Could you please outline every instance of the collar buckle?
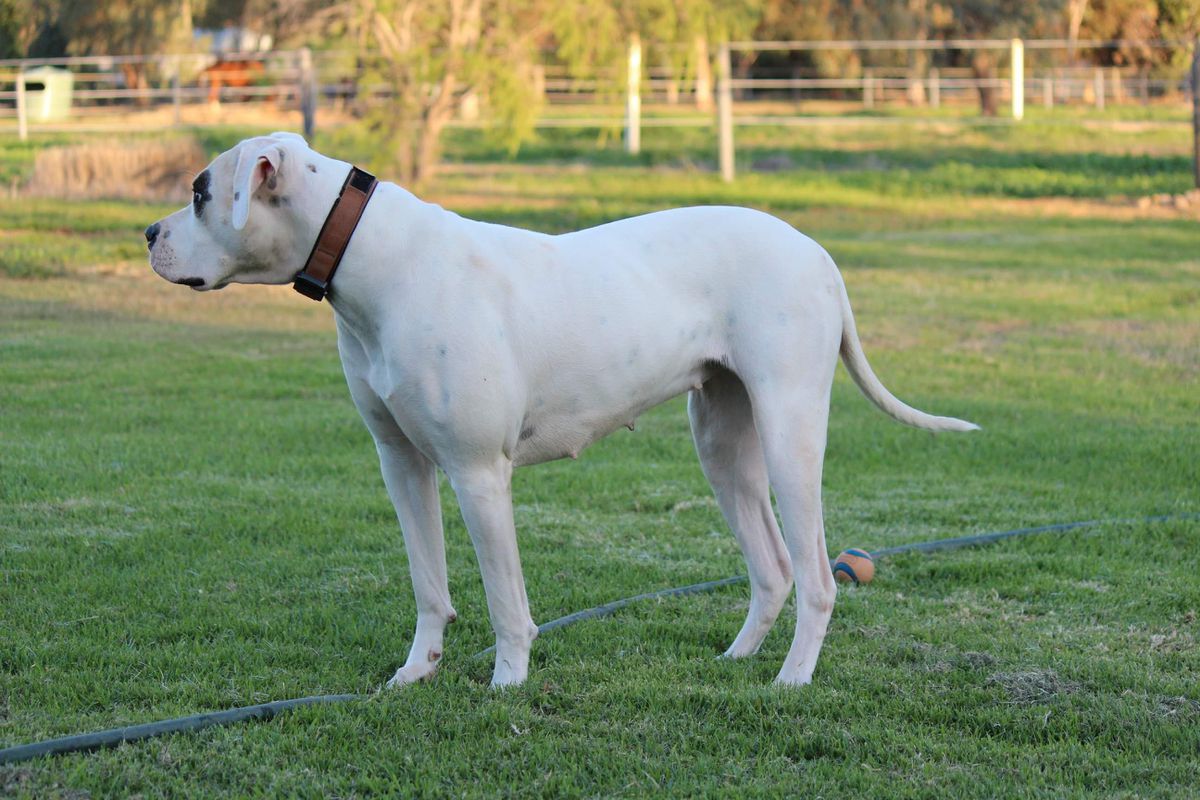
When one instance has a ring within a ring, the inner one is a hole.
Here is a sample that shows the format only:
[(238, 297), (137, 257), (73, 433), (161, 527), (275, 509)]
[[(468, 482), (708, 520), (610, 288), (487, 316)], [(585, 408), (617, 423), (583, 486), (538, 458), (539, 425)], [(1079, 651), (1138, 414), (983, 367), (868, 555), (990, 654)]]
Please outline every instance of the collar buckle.
[(306, 272), (301, 272), (296, 276), (293, 288), (299, 293), (315, 301), (320, 302), (328, 293), (328, 282), (319, 280)]

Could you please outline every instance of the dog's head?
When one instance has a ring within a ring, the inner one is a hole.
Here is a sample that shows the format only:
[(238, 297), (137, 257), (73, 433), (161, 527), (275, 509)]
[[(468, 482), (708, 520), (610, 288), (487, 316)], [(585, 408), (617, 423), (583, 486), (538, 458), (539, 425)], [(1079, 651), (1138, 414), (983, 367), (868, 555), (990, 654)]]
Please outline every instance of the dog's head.
[(200, 290), (219, 289), (232, 282), (279, 284), (290, 282), (301, 269), (317, 233), (308, 217), (316, 213), (322, 219), (332, 201), (323, 187), (332, 180), (340, 183), (344, 175), (321, 175), (333, 171), (338, 163), (318, 156), (299, 135), (290, 133), (277, 133), (249, 139), (220, 155), (195, 178), (191, 205), (150, 225), (145, 231), (152, 269), (165, 279)]

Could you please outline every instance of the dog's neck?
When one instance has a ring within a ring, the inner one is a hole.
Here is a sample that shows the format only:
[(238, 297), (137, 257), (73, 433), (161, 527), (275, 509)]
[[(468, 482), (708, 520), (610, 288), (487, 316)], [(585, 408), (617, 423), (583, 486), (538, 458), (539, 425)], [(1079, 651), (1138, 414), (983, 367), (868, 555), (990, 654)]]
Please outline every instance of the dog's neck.
[[(435, 212), (445, 213), (440, 207), (421, 201), (405, 189), (391, 183), (380, 181), (348, 245), (340, 265), (330, 285), (327, 299), (339, 321), (351, 330), (361, 341), (378, 341), (378, 327), (403, 301), (411, 267), (416, 261), (408, 256), (409, 249), (426, 237), (434, 224)], [(324, 214), (328, 212), (338, 194), (350, 166), (345, 164), (344, 169), (331, 170), (331, 179), (323, 181), (322, 196), (327, 197)], [(315, 221), (318, 230), (324, 218)], [(387, 231), (387, 236), (380, 236), (380, 231)]]
[(377, 184), (376, 178), (362, 169), (354, 167), (350, 171), (336, 201), (327, 216), (303, 269), (295, 276), (293, 286), (297, 292), (319, 302), (323, 299), (340, 263), (344, 251), (357, 228), (359, 219), (370, 199)]

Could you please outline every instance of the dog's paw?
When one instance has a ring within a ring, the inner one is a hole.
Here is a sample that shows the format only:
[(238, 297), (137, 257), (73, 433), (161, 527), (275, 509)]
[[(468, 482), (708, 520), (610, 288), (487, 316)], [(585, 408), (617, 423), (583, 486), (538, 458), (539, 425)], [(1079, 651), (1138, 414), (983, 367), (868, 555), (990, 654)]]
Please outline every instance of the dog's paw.
[(724, 659), (740, 659), (749, 657), (758, 653), (758, 646), (751, 647), (747, 645), (738, 643), (736, 640), (727, 650), (718, 657)]
[(430, 651), (428, 659), (415, 663), (407, 663), (396, 671), (392, 678), (386, 683), (386, 688), (392, 689), (430, 678), (435, 674), (441, 657), (441, 653)]
[(512, 660), (502, 659), (497, 661), (490, 686), (494, 689), (502, 689), (507, 687), (518, 686), (526, 681), (528, 670), (528, 657), (522, 660)]
[(775, 679), (774, 684), (777, 686), (801, 687), (809, 685), (812, 681), (812, 669), (806, 672), (798, 671), (781, 671)]

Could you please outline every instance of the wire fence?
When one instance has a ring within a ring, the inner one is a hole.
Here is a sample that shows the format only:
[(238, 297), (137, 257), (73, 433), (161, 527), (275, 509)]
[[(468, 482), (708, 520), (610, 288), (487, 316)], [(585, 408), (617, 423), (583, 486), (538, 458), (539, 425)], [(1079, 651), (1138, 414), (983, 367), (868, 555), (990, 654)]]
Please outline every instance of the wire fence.
[[(1181, 111), (1191, 103), (1193, 82), (1187, 66), (1196, 50), (1193, 42), (1109, 40), (903, 40), (727, 42), (706, 56), (677, 59), (681, 64), (644, 63), (641, 43), (630, 41), (626, 65), (580, 78), (549, 58), (532, 70), (530, 89), (544, 100), (537, 127), (623, 127), (626, 150), (639, 152), (642, 127), (711, 126), (717, 131), (722, 175), (733, 179), (733, 128), (751, 125), (802, 125), (854, 116), (858, 122), (890, 119), (880, 111), (905, 108), (904, 119), (978, 118), (980, 108), (993, 119), (1022, 120), (1027, 105), (1045, 108), (1068, 106), (1102, 110), (1112, 105), (1174, 106)], [(389, 96), (393, 88), (374, 77), (369, 54), (301, 49), (217, 54), (126, 55), (0, 60), (0, 132), (16, 129), (17, 135), (64, 130), (133, 130), (172, 125), (200, 126), (225, 122), (231, 108), (299, 115), (306, 134), (313, 134), (319, 113), (330, 122), (355, 117)], [(487, 125), (486, 101), (467, 93), (452, 125)], [(986, 70), (975, 62), (986, 53)]]

